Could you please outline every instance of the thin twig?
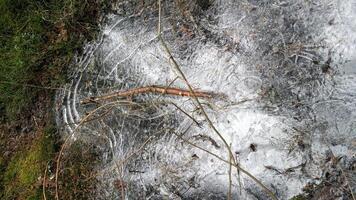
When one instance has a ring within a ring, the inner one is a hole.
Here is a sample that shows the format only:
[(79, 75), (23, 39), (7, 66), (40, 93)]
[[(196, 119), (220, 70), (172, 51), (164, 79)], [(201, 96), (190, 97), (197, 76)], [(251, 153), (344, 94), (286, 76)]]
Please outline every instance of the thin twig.
[(118, 101), (114, 101), (116, 102), (111, 102), (103, 105), (97, 108), (92, 111), (82, 119), (78, 125), (73, 131), (73, 133), (66, 138), (59, 152), (58, 157), (56, 161), (56, 165), (55, 180), (55, 199), (58, 200), (59, 200), (58, 183), (59, 171), (61, 159), (61, 155), (62, 155), (64, 150), (67, 146), (69, 141), (72, 136), (79, 128), (82, 124), (86, 122), (89, 117), (99, 110), (107, 106), (119, 103)]
[[(229, 173), (228, 171), (229, 175), (229, 181), (228, 196), (228, 200), (231, 200), (232, 198), (232, 172), (231, 157), (234, 156), (230, 154), (230, 151), (229, 154), (229, 164), (230, 162), (229, 167)], [(231, 147), (231, 142), (230, 144), (230, 149)]]
[[(185, 142), (207, 153), (228, 164), (237, 169), (241, 171), (241, 172), (245, 174), (249, 177), (265, 190), (268, 191), (270, 190), (260, 181), (257, 178), (247, 171), (234, 163), (232, 163), (222, 158), (216, 154), (197, 145), (193, 143), (188, 140), (187, 140), (178, 134), (174, 132), (172, 133), (176, 135), (176, 136)], [(272, 199), (276, 199), (279, 200), (277, 198), (273, 196), (274, 198)], [(270, 192), (269, 194), (271, 195)]]
[[(240, 171), (236, 168), (237, 173), (237, 177), (240, 191), (240, 196), (242, 193), (242, 187), (241, 178)], [(237, 160), (239, 158), (236, 157), (235, 159)]]
[(41, 86), (30, 84), (24, 84), (18, 83), (7, 81), (0, 81), (0, 84), (4, 84), (13, 85), (26, 87), (35, 88), (41, 89), (54, 90), (62, 90), (66, 91), (66, 89), (64, 88), (60, 88), (45, 86)]
[(199, 128), (201, 125), (196, 119), (186, 112), (181, 108), (173, 102), (169, 102), (173, 105), (180, 111), (194, 121), (194, 122)]
[[(126, 163), (127, 163), (130, 158), (144, 150), (144, 148), (150, 141), (154, 136), (152, 136), (148, 138), (137, 150), (133, 152), (124, 159), (119, 163), (115, 162), (115, 166), (116, 168), (122, 164), (122, 165)], [(86, 179), (84, 180), (89, 180), (93, 178), (101, 175), (105, 173), (105, 172), (100, 171), (102, 172), (99, 172), (92, 175)], [(110, 169), (112, 169), (111, 167)]]
[[(137, 154), (143, 150), (144, 148), (150, 141), (153, 137), (153, 136), (150, 137), (138, 148), (139, 149), (133, 152), (125, 158), (122, 161), (118, 162), (116, 160), (114, 161), (117, 169), (120, 170), (121, 167), (133, 156)], [(125, 188), (123, 187), (121, 187), (121, 198), (124, 200), (125, 198)], [(120, 173), (121, 179), (122, 180), (123, 180), (122, 173)]]
[[(232, 155), (231, 149), (230, 148), (227, 142), (221, 134), (216, 128), (210, 119), (199, 100), (192, 87), (189, 83), (186, 77), (176, 61), (164, 40), (161, 34), (161, 0), (158, 0), (159, 13), (158, 26), (158, 36), (161, 43), (163, 47), (168, 55), (170, 60), (172, 61), (176, 71), (178, 72), (181, 77), (188, 87), (191, 95), (189, 97), (193, 98), (198, 105), (199, 108), (203, 114), (207, 121), (209, 125), (213, 130), (219, 137), (221, 139), (231, 155)], [(255, 181), (270, 195), (272, 199), (277, 200), (278, 200), (271, 190), (270, 190), (265, 186), (257, 179), (248, 172), (245, 169), (243, 172), (246, 174), (250, 174), (251, 176), (250, 177)], [(234, 166), (238, 166), (236, 161), (234, 157), (231, 158), (233, 158)], [(242, 171), (240, 167), (239, 167), (241, 171)]]
[[(159, 6), (159, 16), (158, 33), (160, 41), (165, 50), (168, 55), (170, 60), (173, 62), (174, 68), (179, 74), (188, 87), (191, 95), (188, 97), (193, 97), (193, 98), (198, 105), (199, 108), (203, 114), (207, 121), (209, 125), (213, 130), (219, 137), (221, 139), (228, 150), (229, 151), (231, 151), (228, 144), (222, 135), (216, 128), (210, 119), (202, 105), (199, 100), (196, 93), (195, 93), (193, 89), (182, 70), (180, 68), (178, 63), (177, 63), (168, 47), (163, 38), (161, 35), (161, 24), (160, 20), (161, 16), (161, 0), (158, 0)], [(236, 160), (233, 158), (234, 163), (236, 164)]]
[(48, 167), (49, 162), (47, 162), (44, 174), (42, 189), (43, 191), (42, 190), (43, 194), (43, 199), (46, 200), (47, 199), (46, 196), (46, 179), (47, 175)]

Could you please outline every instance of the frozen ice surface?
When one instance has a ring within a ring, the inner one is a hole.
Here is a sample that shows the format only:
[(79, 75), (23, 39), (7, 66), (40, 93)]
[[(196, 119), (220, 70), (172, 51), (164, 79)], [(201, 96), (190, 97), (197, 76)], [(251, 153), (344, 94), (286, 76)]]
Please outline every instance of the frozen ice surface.
[[(278, 1), (249, 1), (217, 0), (208, 5), (201, 5), (200, 1), (163, 1), (162, 33), (175, 58), (194, 89), (218, 93), (221, 97), (202, 101), (211, 120), (227, 142), (240, 166), (252, 174), (277, 195), (279, 199), (288, 199), (302, 192), (302, 188), (308, 183), (318, 183), (323, 179), (326, 163), (330, 154), (343, 158), (346, 167), (355, 160), (356, 112), (356, 0)], [(102, 155), (104, 162), (99, 171), (98, 199), (120, 198), (122, 189), (115, 187), (115, 180), (124, 181), (126, 199), (227, 199), (229, 184), (229, 165), (201, 150), (183, 141), (177, 134), (189, 141), (227, 160), (229, 155), (223, 142), (209, 126), (190, 98), (151, 94), (137, 95), (128, 99), (119, 99), (118, 103), (109, 105), (100, 110), (97, 119), (77, 127), (80, 120), (99, 105), (80, 105), (80, 100), (92, 96), (99, 96), (111, 92), (155, 85), (186, 89), (186, 85), (179, 77), (157, 37), (158, 8), (154, 0), (143, 6), (137, 1), (126, 1), (118, 5), (116, 14), (110, 14), (98, 41), (86, 46), (83, 55), (78, 56), (76, 64), (78, 70), (72, 72), (72, 83), (67, 85), (68, 91), (58, 95), (58, 102), (63, 105), (58, 111), (58, 125), (65, 125), (63, 136), (72, 134), (73, 138), (93, 141), (97, 138), (103, 138), (108, 142), (97, 146), (107, 152)], [(268, 199), (266, 192), (247, 176), (232, 169), (232, 199)]]

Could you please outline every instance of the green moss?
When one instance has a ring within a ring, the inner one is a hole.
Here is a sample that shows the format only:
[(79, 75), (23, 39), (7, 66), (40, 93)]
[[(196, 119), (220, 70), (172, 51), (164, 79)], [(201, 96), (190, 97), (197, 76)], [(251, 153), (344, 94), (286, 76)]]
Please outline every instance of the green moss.
[[(22, 122), (18, 119), (32, 120), (31, 114), (39, 112), (49, 112), (43, 99), (49, 102), (54, 92), (40, 87), (59, 87), (66, 81), (65, 72), (74, 54), (79, 51), (84, 41), (95, 38), (97, 31), (97, 21), (99, 14), (108, 7), (111, 1), (93, 0), (65, 0), (61, 1), (55, 0), (0, 0), (0, 122), (13, 122), (10, 124), (17, 124)], [(20, 152), (11, 152), (11, 159), (8, 155), (5, 161), (0, 157), (0, 199), (39, 199), (41, 195), (41, 181), (39, 177), (43, 174), (47, 162), (54, 158), (53, 140), (51, 136), (55, 128), (49, 127), (43, 133), (39, 134), (29, 147), (23, 147)], [(93, 159), (91, 154), (82, 158), (80, 153), (73, 153), (72, 161), (73, 167), (73, 172), (78, 172), (80, 167), (80, 179), (88, 174), (92, 166), (89, 161), (84, 166), (81, 162), (86, 159)], [(4, 153), (0, 147), (0, 156)], [(0, 146), (5, 142), (4, 141), (0, 141)], [(46, 106), (37, 106), (42, 103)], [(82, 187), (79, 181), (78, 188)], [(40, 119), (47, 121), (52, 119)], [(73, 177), (78, 178), (75, 173)], [(68, 180), (71, 184), (72, 180)]]
[(0, 0), (0, 61), (0, 79), (4, 82), (11, 82), (19, 85), (0, 84), (0, 92), (2, 93), (0, 100), (5, 106), (6, 113), (10, 116), (16, 114), (32, 98), (26, 98), (30, 92), (20, 85), (27, 83), (34, 76), (29, 72), (34, 63), (32, 59), (38, 52), (41, 41), (41, 34), (43, 30), (40, 14), (31, 11), (29, 2), (17, 0)]
[(89, 40), (95, 37), (96, 29), (96, 19), (101, 10), (106, 7), (109, 1), (102, 2), (97, 0), (66, 0), (62, 1), (52, 0), (45, 1), (39, 0), (0, 0), (0, 99), (0, 108), (4, 109), (6, 118), (12, 120), (20, 118), (20, 113), (27, 109), (28, 105), (33, 102), (41, 89), (27, 86), (32, 85), (50, 87), (57, 87), (59, 83), (63, 83), (64, 75), (63, 70), (69, 63), (73, 55), (81, 46), (84, 40)]
[(19, 153), (12, 158), (9, 163), (4, 173), (3, 181), (4, 189), (3, 199), (12, 199), (16, 198), (23, 199), (25, 198), (30, 199), (38, 199), (41, 189), (41, 176), (44, 172), (48, 161), (53, 157), (54, 149), (54, 145), (52, 137), (47, 133), (43, 133), (40, 137), (35, 140), (28, 151), (23, 152)]

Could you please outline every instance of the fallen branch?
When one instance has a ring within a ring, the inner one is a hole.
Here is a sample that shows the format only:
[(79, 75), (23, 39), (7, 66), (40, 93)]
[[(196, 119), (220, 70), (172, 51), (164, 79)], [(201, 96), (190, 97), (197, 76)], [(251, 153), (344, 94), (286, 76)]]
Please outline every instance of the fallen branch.
[(147, 86), (145, 87), (135, 88), (123, 91), (120, 91), (101, 96), (91, 97), (85, 99), (81, 101), (81, 104), (84, 104), (107, 100), (118, 97), (131, 97), (135, 95), (142, 94), (152, 93), (155, 94), (162, 94), (178, 96), (190, 97), (195, 96), (201, 98), (211, 98), (216, 95), (217, 94), (215, 94), (211, 92), (193, 91), (176, 88), (171, 87), (151, 86)]

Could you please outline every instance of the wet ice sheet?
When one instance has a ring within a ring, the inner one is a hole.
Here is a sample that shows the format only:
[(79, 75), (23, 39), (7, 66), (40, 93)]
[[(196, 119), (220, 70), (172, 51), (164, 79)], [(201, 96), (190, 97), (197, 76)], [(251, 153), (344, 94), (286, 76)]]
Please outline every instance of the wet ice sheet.
[[(345, 156), (346, 163), (354, 157), (355, 117), (355, 49), (355, 1), (270, 1), (266, 2), (248, 1), (215, 1), (206, 11), (195, 11), (200, 8), (192, 2), (191, 9), (183, 15), (177, 11), (182, 7), (169, 1), (164, 4), (163, 35), (193, 88), (223, 94), (223, 98), (202, 100), (211, 119), (230, 146), (240, 165), (258, 178), (281, 199), (287, 199), (297, 195), (308, 182), (318, 182), (323, 175), (324, 164), (330, 151), (337, 156)], [(226, 198), (228, 190), (228, 179), (229, 166), (208, 154), (182, 141), (174, 134), (183, 134), (184, 138), (226, 159), (228, 154), (222, 142), (211, 129), (189, 98), (160, 95), (139, 95), (129, 99), (121, 99), (119, 103), (104, 112), (109, 114), (82, 126), (79, 131), (73, 132), (80, 120), (98, 105), (80, 105), (79, 101), (83, 98), (105, 94), (111, 91), (125, 90), (154, 85), (186, 88), (160, 44), (156, 35), (157, 9), (153, 4), (141, 13), (135, 4), (127, 4), (128, 14), (110, 15), (102, 37), (96, 44), (88, 45), (86, 53), (78, 60), (79, 70), (73, 73), (73, 82), (67, 86), (72, 91), (61, 94), (63, 105), (59, 113), (59, 124), (68, 124), (63, 132), (73, 134), (74, 138), (87, 140), (94, 137), (104, 137), (108, 143), (100, 147), (106, 150), (104, 167), (98, 177), (103, 184), (98, 186), (99, 198), (118, 198), (122, 191), (114, 186), (117, 179), (126, 183), (125, 193), (129, 199), (145, 198), (158, 199), (167, 197), (179, 199), (190, 198), (209, 199)], [(256, 183), (242, 174), (240, 187), (236, 170), (232, 170), (233, 199), (266, 199), (267, 195)], [(189, 117), (178, 109), (173, 103), (200, 122), (199, 126)]]

